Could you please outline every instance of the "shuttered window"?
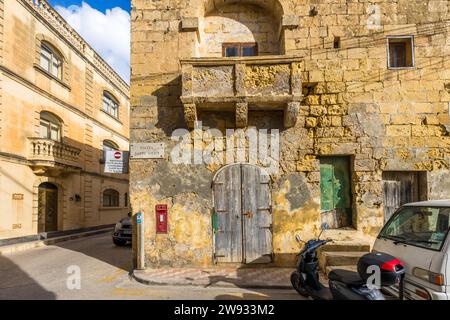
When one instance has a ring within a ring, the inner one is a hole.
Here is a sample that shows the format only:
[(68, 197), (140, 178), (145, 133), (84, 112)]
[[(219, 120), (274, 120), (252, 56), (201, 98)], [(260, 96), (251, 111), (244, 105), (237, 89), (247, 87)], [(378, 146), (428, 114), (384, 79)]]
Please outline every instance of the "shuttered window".
[(324, 157), (320, 159), (320, 180), (321, 202), (321, 211), (328, 211), (338, 209), (351, 209), (351, 193), (350, 170), (350, 162), (348, 157)]

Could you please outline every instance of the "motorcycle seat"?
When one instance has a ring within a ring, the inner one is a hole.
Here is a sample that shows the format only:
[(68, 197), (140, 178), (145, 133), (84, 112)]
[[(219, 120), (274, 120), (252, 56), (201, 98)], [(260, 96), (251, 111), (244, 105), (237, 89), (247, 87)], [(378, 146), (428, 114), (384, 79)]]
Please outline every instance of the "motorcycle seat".
[(346, 270), (341, 269), (337, 269), (332, 271), (327, 275), (329, 280), (341, 282), (350, 286), (359, 286), (365, 284), (364, 280), (360, 277), (358, 273)]

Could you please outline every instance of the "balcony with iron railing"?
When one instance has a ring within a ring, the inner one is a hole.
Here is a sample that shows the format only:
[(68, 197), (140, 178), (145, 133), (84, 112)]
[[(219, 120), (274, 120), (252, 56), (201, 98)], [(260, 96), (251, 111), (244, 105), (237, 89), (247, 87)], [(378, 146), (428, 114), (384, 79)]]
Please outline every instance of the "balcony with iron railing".
[(56, 170), (73, 171), (80, 170), (81, 166), (79, 157), (81, 149), (75, 147), (65, 143), (43, 138), (36, 138), (32, 137), (28, 138), (29, 142), (29, 147), (28, 160), (31, 166), (35, 170), (55, 171)]
[(301, 66), (302, 60), (296, 57), (282, 56), (252, 56), (254, 57), (222, 58), (196, 58), (181, 60), (182, 74), (182, 95), (181, 100), (184, 106), (185, 120), (191, 129), (197, 119), (197, 109), (229, 111), (234, 111), (236, 116), (236, 127), (247, 127), (248, 110), (284, 110), (284, 127), (291, 127), (295, 125), (302, 97)]

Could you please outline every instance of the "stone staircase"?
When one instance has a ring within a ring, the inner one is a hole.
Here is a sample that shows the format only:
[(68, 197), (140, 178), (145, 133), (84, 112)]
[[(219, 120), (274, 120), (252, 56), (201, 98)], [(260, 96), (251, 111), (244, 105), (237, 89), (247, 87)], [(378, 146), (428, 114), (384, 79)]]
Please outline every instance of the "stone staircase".
[(366, 253), (370, 252), (370, 244), (362, 241), (336, 241), (338, 242), (330, 243), (322, 247), (318, 253), (319, 259), (319, 268), (327, 274), (332, 270), (337, 268), (349, 270), (356, 271), (356, 266), (359, 258)]

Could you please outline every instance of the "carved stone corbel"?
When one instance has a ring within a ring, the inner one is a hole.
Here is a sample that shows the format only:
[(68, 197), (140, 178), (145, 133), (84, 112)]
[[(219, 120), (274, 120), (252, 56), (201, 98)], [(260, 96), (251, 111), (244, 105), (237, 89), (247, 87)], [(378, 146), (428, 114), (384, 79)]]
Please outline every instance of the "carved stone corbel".
[(295, 126), (299, 114), (300, 108), (300, 102), (294, 101), (296, 102), (290, 102), (285, 106), (284, 115), (284, 124), (285, 128), (290, 128)]
[(236, 127), (238, 128), (242, 128), (247, 126), (248, 124), (248, 103), (246, 102), (237, 102), (236, 105), (235, 115), (236, 123)]
[(197, 120), (197, 110), (196, 105), (192, 103), (193, 104), (184, 104), (184, 113), (185, 121), (189, 129), (193, 129)]

